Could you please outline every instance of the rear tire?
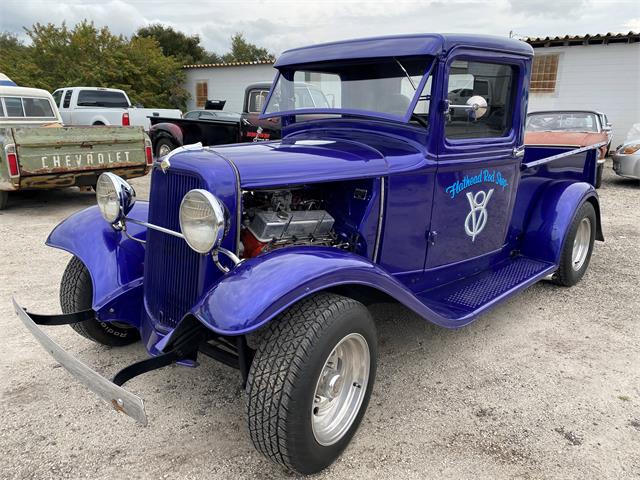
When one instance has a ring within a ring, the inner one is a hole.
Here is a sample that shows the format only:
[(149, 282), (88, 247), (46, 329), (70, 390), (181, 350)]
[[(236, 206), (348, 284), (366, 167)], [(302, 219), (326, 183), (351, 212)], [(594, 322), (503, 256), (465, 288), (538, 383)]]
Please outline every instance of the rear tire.
[(578, 283), (584, 275), (588, 267), (594, 244), (597, 225), (595, 210), (593, 206), (590, 202), (585, 202), (578, 210), (569, 228), (565, 239), (560, 261), (559, 268), (553, 276), (553, 279), (556, 284), (568, 287), (572, 286)]
[[(91, 309), (93, 295), (91, 278), (89, 272), (80, 259), (74, 256), (68, 264), (62, 277), (60, 289), (60, 302), (63, 313), (71, 313)], [(88, 339), (100, 344), (110, 346), (122, 346), (130, 344), (140, 339), (138, 330), (133, 327), (121, 324), (102, 322), (92, 319), (70, 325), (76, 332)]]
[(176, 148), (175, 144), (169, 137), (163, 136), (158, 139), (155, 146), (155, 152), (156, 158), (160, 158)]
[(0, 210), (4, 210), (7, 206), (8, 200), (8, 192), (6, 191), (0, 191)]
[(318, 472), (333, 463), (346, 447), (355, 433), (367, 408), (375, 378), (377, 353), (375, 325), (366, 307), (353, 299), (326, 293), (322, 293), (304, 299), (283, 313), (266, 327), (250, 369), (247, 387), (247, 407), (248, 429), (254, 446), (269, 459), (291, 470), (305, 475)]

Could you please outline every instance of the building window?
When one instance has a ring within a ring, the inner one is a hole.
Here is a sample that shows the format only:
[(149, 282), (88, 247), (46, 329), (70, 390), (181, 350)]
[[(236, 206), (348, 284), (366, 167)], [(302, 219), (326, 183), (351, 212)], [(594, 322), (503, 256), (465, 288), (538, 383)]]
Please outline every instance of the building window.
[(544, 55), (535, 56), (533, 62), (530, 92), (542, 92), (551, 93), (555, 91), (559, 59), (559, 54), (548, 54)]
[(208, 81), (196, 81), (196, 108), (204, 108), (206, 102), (208, 98)]

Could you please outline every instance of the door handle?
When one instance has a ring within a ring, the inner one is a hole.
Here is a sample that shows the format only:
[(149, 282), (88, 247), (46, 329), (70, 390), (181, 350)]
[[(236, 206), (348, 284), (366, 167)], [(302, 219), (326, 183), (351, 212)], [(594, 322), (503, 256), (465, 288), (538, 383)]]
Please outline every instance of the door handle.
[(524, 145), (522, 146), (513, 148), (513, 157), (516, 158), (523, 158), (525, 154), (525, 149)]

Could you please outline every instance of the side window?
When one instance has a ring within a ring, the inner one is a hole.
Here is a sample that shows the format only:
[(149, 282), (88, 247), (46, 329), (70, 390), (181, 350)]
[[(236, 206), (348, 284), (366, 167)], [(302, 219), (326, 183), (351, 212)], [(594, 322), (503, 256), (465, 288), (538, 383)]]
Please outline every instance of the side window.
[(7, 113), (7, 117), (23, 117), (25, 116), (21, 97), (4, 97), (4, 101)]
[(56, 105), (57, 106), (59, 107), (60, 105), (60, 101), (62, 97), (63, 91), (61, 90), (56, 90), (52, 95), (53, 98)]
[(72, 94), (73, 91), (71, 90), (67, 90), (65, 94), (63, 104), (63, 108), (69, 108)]
[(2, 103), (2, 98), (0, 98), (0, 118), (5, 117), (4, 108), (3, 101)]
[(26, 116), (27, 117), (52, 118), (55, 118), (52, 107), (50, 101), (46, 98), (30, 98), (26, 97), (28, 98), (23, 98), (23, 104)]
[(254, 90), (249, 93), (249, 98), (248, 113), (261, 113), (263, 107), (268, 95), (268, 90)]
[[(449, 75), (447, 91), (450, 108), (446, 117), (445, 128), (445, 136), (450, 139), (501, 137), (506, 135), (510, 129), (513, 106), (513, 94), (515, 74), (514, 67), (508, 65), (462, 60), (456, 60), (451, 65)], [(471, 98), (480, 96), (486, 101), (487, 107), (485, 111), (475, 111), (464, 107)]]

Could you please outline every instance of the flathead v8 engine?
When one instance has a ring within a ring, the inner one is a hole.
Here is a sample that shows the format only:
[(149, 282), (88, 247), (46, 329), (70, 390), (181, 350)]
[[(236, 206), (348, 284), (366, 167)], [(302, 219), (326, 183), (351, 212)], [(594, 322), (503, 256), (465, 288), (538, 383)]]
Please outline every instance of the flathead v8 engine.
[(245, 192), (243, 196), (243, 214), (240, 253), (241, 258), (250, 258), (262, 253), (286, 246), (305, 245), (347, 246), (340, 242), (333, 228), (335, 220), (325, 208), (325, 203), (317, 193), (303, 188), (291, 190), (266, 190)]

